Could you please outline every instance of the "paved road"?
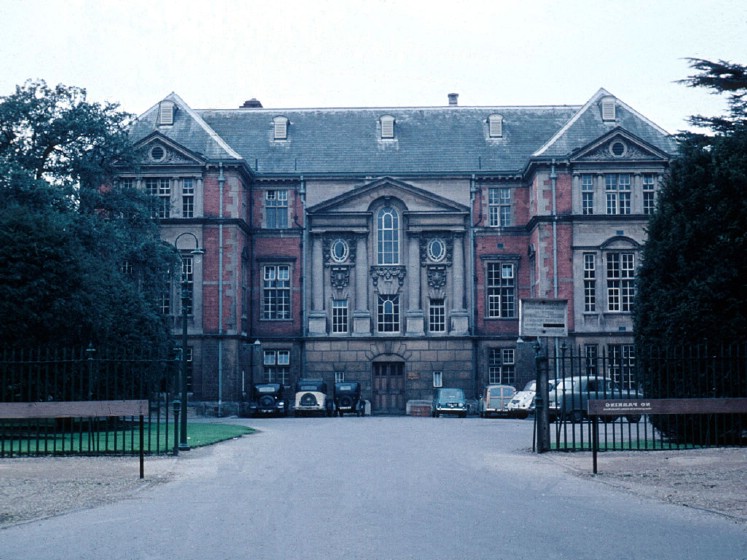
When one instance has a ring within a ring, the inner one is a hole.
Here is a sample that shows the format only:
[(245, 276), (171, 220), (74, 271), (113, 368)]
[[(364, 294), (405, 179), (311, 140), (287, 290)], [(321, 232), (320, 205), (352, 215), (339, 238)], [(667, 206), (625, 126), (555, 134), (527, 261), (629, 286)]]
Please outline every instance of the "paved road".
[(637, 498), (564, 473), (552, 462), (531, 453), (531, 421), (440, 418), (348, 417), (344, 418), (264, 419), (246, 421), (262, 430), (257, 434), (208, 448), (183, 453), (178, 462), (176, 481), (146, 490), (119, 503), (6, 529), (0, 532), (0, 560), (110, 559), (311, 559), (537, 559), (747, 559), (747, 536), (744, 527), (710, 514)]

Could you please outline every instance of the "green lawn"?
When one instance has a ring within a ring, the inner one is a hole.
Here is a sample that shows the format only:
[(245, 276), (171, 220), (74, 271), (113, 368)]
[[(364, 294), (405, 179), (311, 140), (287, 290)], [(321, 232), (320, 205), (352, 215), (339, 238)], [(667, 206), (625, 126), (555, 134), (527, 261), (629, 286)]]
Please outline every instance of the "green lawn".
[[(126, 454), (139, 452), (139, 431), (137, 425), (123, 430), (100, 430), (90, 434), (79, 430), (72, 433), (55, 433), (48, 430), (41, 430), (37, 433), (13, 435), (4, 431), (0, 435), (0, 455), (75, 454)], [(188, 426), (188, 443), (191, 448), (200, 447), (236, 438), (253, 433), (254, 429), (244, 426), (215, 423), (190, 422)], [(144, 435), (145, 449), (146, 453), (163, 453), (172, 451), (174, 447), (173, 425), (146, 425)]]

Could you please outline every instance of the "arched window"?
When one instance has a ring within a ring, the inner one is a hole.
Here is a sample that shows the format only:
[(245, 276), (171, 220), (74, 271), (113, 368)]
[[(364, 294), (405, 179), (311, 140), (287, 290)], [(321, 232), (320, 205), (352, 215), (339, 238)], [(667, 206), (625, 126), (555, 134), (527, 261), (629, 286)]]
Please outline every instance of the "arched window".
[(388, 206), (380, 209), (377, 215), (377, 241), (378, 245), (377, 256), (377, 261), (379, 265), (390, 265), (399, 264), (399, 217), (397, 211), (393, 208)]

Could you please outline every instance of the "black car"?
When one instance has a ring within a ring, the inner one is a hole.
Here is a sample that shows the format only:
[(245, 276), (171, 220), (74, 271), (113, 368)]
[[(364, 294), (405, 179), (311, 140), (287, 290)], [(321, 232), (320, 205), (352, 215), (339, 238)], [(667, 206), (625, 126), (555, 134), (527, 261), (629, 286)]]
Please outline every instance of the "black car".
[(254, 385), (252, 389), (252, 397), (248, 409), (249, 414), (253, 416), (268, 415), (274, 415), (283, 416), (287, 415), (289, 406), (288, 400), (284, 397), (284, 388), (282, 384), (272, 383)]
[(347, 413), (356, 413), (359, 417), (365, 415), (365, 403), (361, 398), (361, 387), (359, 382), (337, 382), (335, 386), (334, 400), (336, 412), (341, 416)]

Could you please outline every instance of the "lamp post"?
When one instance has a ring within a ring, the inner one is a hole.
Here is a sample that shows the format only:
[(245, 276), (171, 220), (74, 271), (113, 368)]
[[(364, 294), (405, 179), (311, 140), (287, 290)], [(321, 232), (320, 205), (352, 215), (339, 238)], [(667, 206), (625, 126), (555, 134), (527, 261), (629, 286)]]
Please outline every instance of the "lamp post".
[(184, 269), (184, 261), (178, 247), (178, 240), (185, 235), (190, 236), (194, 239), (194, 248), (189, 252), (193, 255), (200, 255), (204, 254), (204, 250), (200, 249), (197, 237), (192, 232), (185, 232), (176, 237), (174, 244), (179, 256), (182, 270), (181, 291), (182, 325), (182, 349), (181, 356), (182, 360), (180, 376), (181, 408), (181, 412), (178, 450), (189, 450), (187, 431), (187, 404), (188, 400), (187, 381), (187, 370), (188, 358), (187, 354), (188, 332), (188, 316), (187, 309), (190, 298), (189, 285)]

